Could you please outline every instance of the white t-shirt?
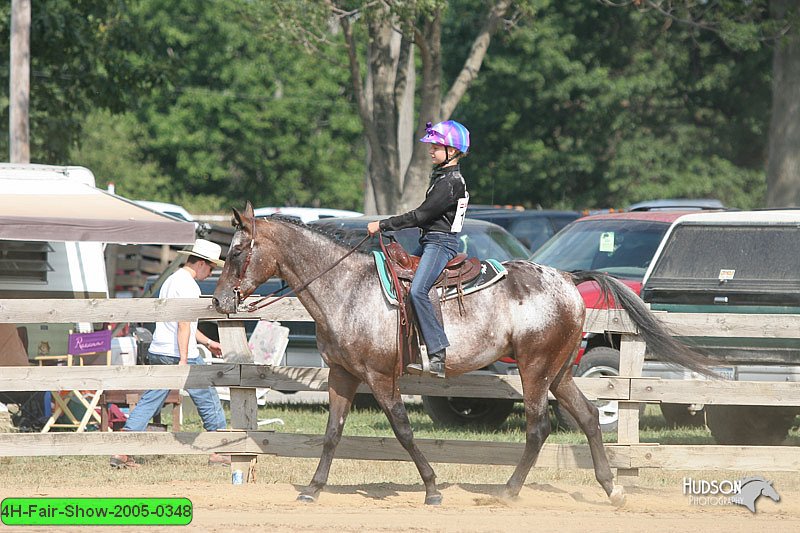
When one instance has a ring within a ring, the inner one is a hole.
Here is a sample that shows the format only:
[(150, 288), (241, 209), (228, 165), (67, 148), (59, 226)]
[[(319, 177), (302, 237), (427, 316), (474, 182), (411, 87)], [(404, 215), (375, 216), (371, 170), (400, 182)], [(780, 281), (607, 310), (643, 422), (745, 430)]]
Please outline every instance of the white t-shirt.
[[(159, 292), (159, 298), (197, 298), (201, 296), (200, 287), (191, 275), (186, 269), (180, 268), (165, 281)], [(177, 337), (178, 321), (172, 322), (157, 322), (149, 352), (156, 354), (176, 357), (180, 357)], [(190, 324), (191, 328), (188, 347), (188, 358), (194, 358), (200, 356), (196, 340), (197, 322), (193, 320)]]

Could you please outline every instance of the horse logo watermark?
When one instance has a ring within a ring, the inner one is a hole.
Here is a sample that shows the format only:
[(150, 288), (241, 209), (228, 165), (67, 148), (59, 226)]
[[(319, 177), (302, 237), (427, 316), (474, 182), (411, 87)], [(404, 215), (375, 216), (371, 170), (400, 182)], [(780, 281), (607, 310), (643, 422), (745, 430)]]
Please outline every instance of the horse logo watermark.
[(756, 502), (760, 496), (766, 496), (776, 502), (780, 501), (780, 496), (772, 485), (772, 482), (765, 480), (763, 477), (756, 476), (740, 479), (741, 487), (739, 495), (732, 497), (731, 502), (738, 505), (742, 505), (748, 508), (752, 513), (756, 513)]
[(689, 496), (689, 503), (693, 505), (740, 505), (749, 509), (752, 513), (756, 513), (756, 503), (759, 497), (766, 496), (776, 502), (780, 501), (780, 497), (771, 482), (758, 475), (737, 480), (697, 480), (690, 478), (683, 478), (683, 494)]

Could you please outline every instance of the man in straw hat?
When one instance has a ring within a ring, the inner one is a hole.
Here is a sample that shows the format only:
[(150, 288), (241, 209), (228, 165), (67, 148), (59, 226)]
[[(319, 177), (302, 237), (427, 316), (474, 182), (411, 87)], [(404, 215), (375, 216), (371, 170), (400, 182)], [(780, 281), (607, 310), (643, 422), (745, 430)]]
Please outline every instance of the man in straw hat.
[[(157, 322), (149, 352), (149, 364), (154, 365), (168, 365), (205, 364), (197, 346), (198, 342), (205, 346), (215, 355), (220, 356), (222, 352), (220, 344), (210, 339), (197, 329), (197, 322), (174, 322)], [(166, 280), (160, 289), (159, 298), (197, 298), (202, 295), (197, 280), (205, 280), (215, 267), (222, 267), (225, 263), (220, 260), (221, 246), (203, 239), (197, 239), (190, 249), (177, 252), (188, 256), (185, 264)], [(189, 395), (195, 404), (207, 432), (226, 429), (226, 419), (216, 390), (212, 387), (200, 389), (187, 389)], [(144, 431), (152, 417), (160, 411), (168, 395), (169, 390), (148, 390), (142, 395), (126, 421), (123, 431)], [(125, 455), (113, 455), (110, 462), (112, 467), (122, 468), (139, 466), (132, 457)], [(208, 464), (230, 464), (230, 457), (212, 453)]]

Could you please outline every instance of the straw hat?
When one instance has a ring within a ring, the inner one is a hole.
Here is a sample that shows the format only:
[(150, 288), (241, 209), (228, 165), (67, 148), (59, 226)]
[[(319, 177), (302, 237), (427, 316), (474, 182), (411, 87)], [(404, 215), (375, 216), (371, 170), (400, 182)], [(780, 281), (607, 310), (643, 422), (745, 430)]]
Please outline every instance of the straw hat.
[(204, 239), (196, 239), (190, 250), (181, 250), (176, 253), (196, 256), (211, 262), (217, 266), (221, 267), (224, 266), (224, 261), (220, 260), (221, 248), (218, 244), (212, 242)]

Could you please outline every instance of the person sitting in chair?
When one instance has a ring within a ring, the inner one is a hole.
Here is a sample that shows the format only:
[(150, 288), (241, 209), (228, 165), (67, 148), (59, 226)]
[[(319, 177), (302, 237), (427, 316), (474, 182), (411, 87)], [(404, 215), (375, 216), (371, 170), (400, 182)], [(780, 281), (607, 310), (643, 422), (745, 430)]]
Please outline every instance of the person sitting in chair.
[[(434, 165), (425, 199), (419, 207), (406, 213), (369, 223), (368, 231), (371, 236), (380, 231), (418, 227), (422, 230), (418, 249), (413, 253), (421, 258), (410, 288), (410, 297), (429, 356), (431, 374), (444, 378), (446, 352), (449, 342), (443, 327), (438, 321), (429, 293), (448, 261), (454, 258), (459, 250), (458, 234), (461, 230), (469, 198), (465, 181), (460, 171), (459, 161), (467, 154), (470, 146), (470, 132), (459, 122), (448, 120), (435, 125), (427, 124), (426, 135), (419, 141), (430, 144), (429, 153)], [(417, 374), (422, 374), (422, 365), (410, 364), (407, 371)]]

